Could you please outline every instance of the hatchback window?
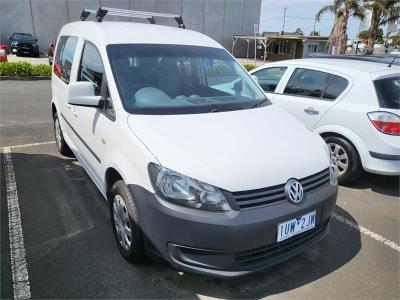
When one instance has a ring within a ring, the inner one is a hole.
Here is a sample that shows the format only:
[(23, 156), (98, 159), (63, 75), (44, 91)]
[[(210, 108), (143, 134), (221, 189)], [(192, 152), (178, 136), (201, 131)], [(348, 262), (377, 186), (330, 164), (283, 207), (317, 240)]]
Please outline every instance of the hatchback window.
[(118, 44), (120, 45), (108, 45), (107, 50), (118, 89), (125, 109), (130, 112), (144, 114), (169, 114), (215, 112), (222, 111), (244, 109), (256, 107), (260, 103), (268, 105), (263, 92), (253, 81), (248, 73), (223, 49), (195, 46), (179, 45)]
[(379, 104), (381, 108), (394, 109), (400, 109), (400, 76), (391, 77), (377, 80), (374, 81), (375, 88), (379, 99)]
[(253, 75), (257, 76), (258, 82), (265, 92), (274, 92), (279, 82), (287, 69), (287, 67), (270, 67), (272, 68), (267, 68), (257, 71), (253, 73)]
[(59, 40), (56, 55), (54, 61), (54, 72), (56, 76), (57, 76), (67, 84), (69, 83), (71, 70), (76, 47), (78, 39), (77, 37), (72, 37), (62, 36)]
[(95, 95), (100, 95), (101, 91), (101, 86), (104, 70), (103, 64), (99, 53), (97, 49), (93, 44), (89, 42), (85, 42), (82, 57), (78, 75), (78, 81), (88, 81), (94, 84)]
[(284, 94), (297, 95), (312, 97), (320, 98), (327, 87), (331, 80), (333, 75), (328, 73), (307, 69), (297, 68), (293, 73), (284, 91)]

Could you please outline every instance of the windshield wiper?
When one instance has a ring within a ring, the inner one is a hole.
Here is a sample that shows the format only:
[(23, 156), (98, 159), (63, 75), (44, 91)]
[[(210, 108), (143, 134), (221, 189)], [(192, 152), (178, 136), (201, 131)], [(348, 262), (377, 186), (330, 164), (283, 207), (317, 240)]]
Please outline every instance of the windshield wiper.
[(269, 101), (268, 98), (266, 98), (262, 100), (253, 105), (252, 108), (254, 108), (262, 106), (262, 104), (263, 104)]

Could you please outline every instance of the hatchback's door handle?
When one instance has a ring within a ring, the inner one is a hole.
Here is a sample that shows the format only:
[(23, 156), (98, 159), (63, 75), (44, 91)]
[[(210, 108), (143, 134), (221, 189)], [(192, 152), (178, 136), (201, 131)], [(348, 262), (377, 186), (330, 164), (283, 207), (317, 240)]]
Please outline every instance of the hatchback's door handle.
[(319, 113), (320, 112), (312, 107), (310, 107), (305, 109), (304, 108), (304, 112), (311, 115), (318, 115)]

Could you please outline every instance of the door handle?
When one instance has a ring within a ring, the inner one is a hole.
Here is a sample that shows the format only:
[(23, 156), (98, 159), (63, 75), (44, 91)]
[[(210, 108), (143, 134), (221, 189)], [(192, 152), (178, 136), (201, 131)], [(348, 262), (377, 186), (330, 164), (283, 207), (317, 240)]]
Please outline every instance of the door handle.
[(312, 107), (310, 107), (305, 109), (304, 108), (304, 112), (311, 115), (318, 115), (319, 113), (320, 112)]

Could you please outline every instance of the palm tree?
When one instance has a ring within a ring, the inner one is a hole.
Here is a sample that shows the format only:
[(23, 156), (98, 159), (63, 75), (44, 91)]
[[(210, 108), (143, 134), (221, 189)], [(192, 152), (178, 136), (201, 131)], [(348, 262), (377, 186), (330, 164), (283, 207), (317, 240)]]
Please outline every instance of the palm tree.
[(364, 13), (364, 9), (362, 5), (360, 0), (334, 0), (333, 4), (323, 6), (316, 15), (316, 19), (319, 21), (322, 15), (328, 12), (334, 13), (335, 18), (335, 22), (331, 32), (332, 39), (335, 46), (335, 54), (343, 54), (346, 52), (347, 40), (347, 27), (348, 21), (350, 17), (357, 17), (363, 19), (365, 14)]
[(400, 19), (400, 4), (399, 0), (375, 0), (371, 1), (365, 1), (365, 8), (372, 11), (371, 18), (371, 22), (369, 32), (368, 45), (373, 49), (377, 36), (378, 31), (380, 27), (385, 25), (390, 22), (396, 21)]

